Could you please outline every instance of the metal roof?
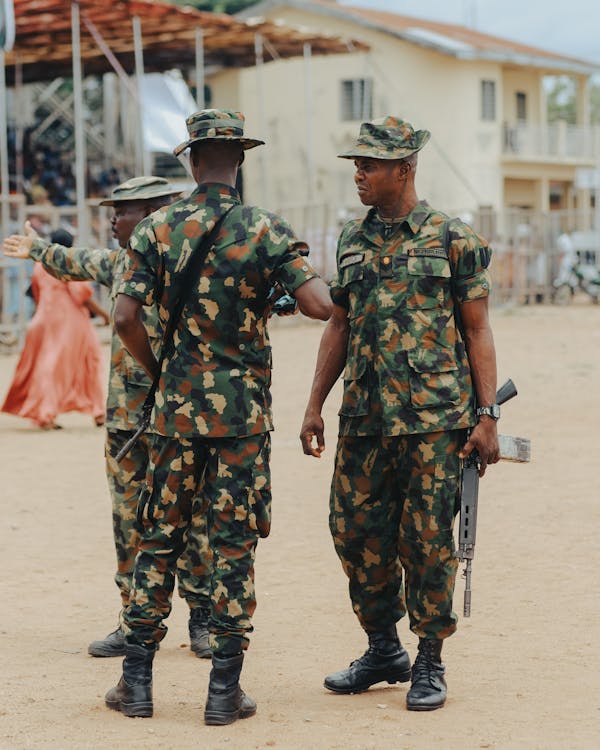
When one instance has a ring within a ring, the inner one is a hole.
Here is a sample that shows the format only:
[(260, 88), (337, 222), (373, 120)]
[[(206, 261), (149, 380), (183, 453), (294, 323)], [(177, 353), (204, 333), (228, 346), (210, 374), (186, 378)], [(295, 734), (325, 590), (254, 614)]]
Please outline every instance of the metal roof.
[[(369, 46), (355, 40), (343, 40), (338, 37), (306, 30), (301, 31), (268, 21), (249, 22), (224, 14), (217, 14), (150, 0), (79, 0), (81, 23), (81, 56), (84, 75), (100, 74), (113, 69), (92, 35), (94, 28), (127, 73), (133, 73), (135, 68), (132, 20), (136, 15), (140, 19), (144, 54), (144, 70), (150, 73), (195, 65), (196, 28), (202, 28), (205, 64), (229, 67), (242, 67), (255, 65), (255, 35), (260, 32), (264, 43), (264, 61), (301, 55), (305, 43), (311, 44), (313, 54), (343, 53), (353, 49), (366, 50)], [(16, 35), (13, 50), (6, 54), (7, 82), (14, 83), (15, 61), (20, 61), (23, 82), (50, 80), (59, 76), (71, 76), (71, 0), (14, 0)]]
[(590, 61), (573, 58), (507, 39), (483, 33), (463, 26), (433, 21), (366, 8), (346, 5), (342, 6), (331, 0), (264, 0), (240, 13), (235, 17), (244, 18), (270, 12), (278, 8), (289, 7), (315, 14), (357, 24), (357, 36), (360, 26), (396, 37), (407, 42), (434, 50), (442, 54), (465, 60), (485, 60), (518, 66), (527, 66), (557, 73), (573, 73), (592, 75), (600, 73), (600, 65)]

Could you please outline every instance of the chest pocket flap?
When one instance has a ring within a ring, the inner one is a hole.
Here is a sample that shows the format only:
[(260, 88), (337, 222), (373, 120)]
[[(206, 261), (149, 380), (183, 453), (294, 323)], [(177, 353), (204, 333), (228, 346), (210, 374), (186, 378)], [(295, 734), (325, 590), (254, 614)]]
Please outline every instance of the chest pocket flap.
[(407, 262), (407, 267), (409, 275), (424, 276), (431, 276), (443, 278), (451, 278), (450, 264), (447, 258), (436, 255), (408, 255)]
[[(450, 295), (451, 268), (448, 259), (432, 252), (437, 249), (443, 252), (443, 248), (419, 249), (421, 253), (408, 256), (407, 261), (408, 286), (407, 295), (407, 307), (423, 309), (441, 307)], [(433, 254), (425, 255), (425, 251)]]

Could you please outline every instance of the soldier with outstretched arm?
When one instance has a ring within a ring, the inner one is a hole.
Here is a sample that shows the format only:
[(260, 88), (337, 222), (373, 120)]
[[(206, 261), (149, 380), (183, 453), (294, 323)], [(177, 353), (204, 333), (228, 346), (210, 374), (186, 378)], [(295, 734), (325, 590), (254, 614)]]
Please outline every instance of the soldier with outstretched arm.
[[(431, 710), (443, 707), (446, 697), (445, 668), (441, 660), (442, 641), (455, 632), (457, 620), (452, 604), (457, 564), (452, 530), (460, 487), (461, 461), (476, 450), (480, 458), (480, 476), (498, 459), (495, 350), (488, 315), (490, 249), (485, 241), (460, 220), (452, 220), (419, 199), (414, 184), (418, 153), (431, 136), (395, 116), (362, 124), (356, 145), (340, 157), (355, 161), (355, 183), (361, 203), (371, 207), (365, 218), (349, 222), (342, 230), (337, 248), (337, 275), (331, 287), (333, 311), (321, 341), (313, 384), (300, 435), (304, 452), (318, 458), (325, 447), (322, 405), (342, 371), (344, 387), (330, 503), (330, 527), (336, 551), (348, 578), (352, 606), (369, 640), (368, 650), (348, 668), (325, 677), (325, 687), (336, 693), (358, 693), (377, 683), (412, 682), (406, 699), (409, 710)], [(395, 624), (405, 615), (420, 642), (413, 666), (398, 638)]]
[[(113, 533), (117, 559), (116, 583), (120, 591), (122, 604), (118, 627), (103, 639), (92, 641), (87, 652), (94, 657), (124, 656), (125, 650), (125, 637), (122, 627), (122, 613), (129, 603), (132, 587), (132, 571), (139, 544), (140, 530), (137, 515), (138, 498), (145, 479), (149, 454), (149, 435), (142, 435), (121, 463), (114, 458), (135, 432), (140, 416), (140, 411), (150, 385), (149, 378), (125, 348), (118, 335), (113, 330), (107, 404), (105, 456), (107, 477), (112, 503)], [(120, 247), (113, 249), (93, 249), (68, 247), (39, 238), (28, 222), (25, 235), (12, 235), (4, 240), (3, 249), (8, 257), (31, 258), (40, 262), (48, 272), (60, 279), (73, 281), (92, 280), (108, 288), (114, 305), (124, 266), (127, 244), (134, 228), (141, 220), (162, 206), (170, 204), (181, 193), (163, 178), (155, 176), (143, 176), (128, 180), (115, 187), (110, 197), (100, 203), (113, 208), (111, 227)], [(192, 530), (188, 535), (186, 549), (178, 563), (178, 587), (180, 596), (186, 599), (190, 609), (188, 625), (191, 651), (200, 658), (209, 658), (208, 629), (210, 554), (203, 515), (196, 513)], [(140, 319), (154, 351), (160, 347), (162, 328), (155, 305), (143, 307)]]

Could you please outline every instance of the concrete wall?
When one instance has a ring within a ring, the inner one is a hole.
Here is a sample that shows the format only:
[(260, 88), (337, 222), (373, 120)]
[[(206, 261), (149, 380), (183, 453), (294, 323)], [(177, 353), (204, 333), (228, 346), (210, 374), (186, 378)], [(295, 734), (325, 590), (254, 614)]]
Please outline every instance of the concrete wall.
[[(309, 66), (303, 58), (265, 63), (260, 70), (225, 71), (210, 77), (215, 103), (240, 108), (247, 117), (247, 132), (268, 142), (266, 147), (248, 155), (244, 168), (247, 199), (274, 208), (302, 204), (326, 204), (356, 210), (360, 205), (354, 191), (352, 163), (335, 157), (354, 142), (362, 118), (348, 122), (341, 121), (341, 81), (360, 78), (373, 80), (373, 118), (392, 113), (408, 120), (416, 127), (431, 130), (433, 138), (420, 154), (417, 181), (418, 194), (437, 207), (453, 214), (475, 212), (480, 206), (500, 210), (505, 202), (505, 177), (511, 177), (511, 205), (533, 205), (544, 211), (547, 202), (540, 198), (540, 191), (554, 178), (555, 164), (530, 164), (514, 161), (508, 165), (504, 154), (504, 124), (516, 122), (516, 91), (527, 94), (527, 117), (538, 124), (546, 124), (541, 71), (526, 67), (504, 66), (500, 63), (459, 60), (356, 23), (281, 6), (268, 16), (295, 27), (302, 26), (348, 38), (359, 38), (371, 45), (371, 52), (312, 57)], [(493, 80), (496, 85), (496, 116), (494, 122), (481, 119), (481, 80)], [(568, 171), (574, 177), (574, 165)], [(519, 186), (513, 180), (525, 180)]]

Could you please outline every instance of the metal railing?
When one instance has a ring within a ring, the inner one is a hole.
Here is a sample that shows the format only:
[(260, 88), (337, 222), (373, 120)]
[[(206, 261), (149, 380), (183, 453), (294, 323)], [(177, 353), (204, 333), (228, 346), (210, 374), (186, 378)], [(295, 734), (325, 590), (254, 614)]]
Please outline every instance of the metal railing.
[[(590, 212), (556, 211), (543, 214), (524, 210), (508, 210), (501, 212), (487, 210), (474, 214), (471, 222), (475, 230), (488, 239), (493, 249), (491, 270), (493, 285), (491, 305), (516, 305), (537, 302), (552, 303), (554, 296), (553, 280), (557, 277), (564, 252), (558, 239), (563, 234), (587, 236), (590, 247), (582, 248), (588, 261), (600, 263), (600, 237), (592, 231)], [(279, 206), (277, 212), (288, 220), (298, 236), (310, 244), (310, 260), (325, 280), (330, 281), (335, 275), (337, 238), (342, 227), (348, 219), (365, 214), (362, 207), (349, 208), (325, 204)], [(14, 351), (22, 342), (31, 310), (25, 295), (31, 273), (24, 262), (8, 259), (0, 254), (0, 351)], [(26, 206), (23, 201), (11, 196), (10, 213), (11, 231), (20, 231), (26, 218), (44, 221), (47, 233), (61, 225), (75, 232), (75, 207)], [(98, 206), (96, 201), (88, 201), (88, 222), (94, 237), (92, 246), (105, 247), (109, 245), (110, 229), (108, 209)], [(6, 236), (0, 226), (0, 237)], [(461, 215), (458, 210), (450, 215)]]
[(579, 161), (596, 164), (600, 159), (600, 126), (580, 126), (570, 125), (563, 121), (559, 121), (544, 126), (524, 123), (512, 124), (505, 123), (503, 127), (503, 154), (508, 157), (518, 159), (543, 159), (573, 161)]

